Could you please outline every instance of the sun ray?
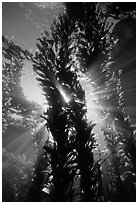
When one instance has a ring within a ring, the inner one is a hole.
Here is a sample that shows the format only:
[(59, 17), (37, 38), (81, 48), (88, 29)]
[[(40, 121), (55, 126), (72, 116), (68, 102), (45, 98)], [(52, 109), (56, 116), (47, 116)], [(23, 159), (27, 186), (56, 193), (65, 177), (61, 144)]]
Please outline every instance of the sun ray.
[[(33, 161), (34, 157), (34, 145), (31, 137), (29, 133), (27, 132), (29, 131), (25, 131), (23, 132), (19, 134), (18, 133), (18, 137), (14, 137), (13, 139), (13, 136), (11, 141), (8, 140), (7, 146), (6, 144), (5, 147), (9, 152), (13, 152), (16, 155), (20, 154), (24, 154), (26, 156), (27, 160)], [(11, 133), (14, 134), (14, 133), (15, 132)], [(29, 154), (30, 156), (27, 155)]]

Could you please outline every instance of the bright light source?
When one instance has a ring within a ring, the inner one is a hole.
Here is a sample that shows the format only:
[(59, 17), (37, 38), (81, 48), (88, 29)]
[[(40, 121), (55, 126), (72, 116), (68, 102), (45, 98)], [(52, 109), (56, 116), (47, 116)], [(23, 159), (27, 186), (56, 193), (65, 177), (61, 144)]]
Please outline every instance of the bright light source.
[(70, 99), (70, 97), (66, 95), (64, 91), (63, 91), (61, 87), (60, 86), (59, 90), (64, 99), (66, 103), (69, 103)]

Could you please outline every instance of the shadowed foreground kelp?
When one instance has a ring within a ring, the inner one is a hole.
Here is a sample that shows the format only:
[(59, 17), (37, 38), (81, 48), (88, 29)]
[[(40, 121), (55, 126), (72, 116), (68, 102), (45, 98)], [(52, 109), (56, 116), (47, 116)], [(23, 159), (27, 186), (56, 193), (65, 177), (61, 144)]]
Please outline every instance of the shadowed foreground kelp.
[[(49, 107), (47, 112), (44, 117), (46, 118), (47, 126), (51, 132), (53, 137), (53, 144), (49, 146), (49, 142), (48, 140), (45, 146), (46, 154), (49, 159), (49, 171), (47, 175), (45, 187), (50, 194), (51, 201), (70, 201), (79, 199), (83, 201), (95, 201), (100, 199), (97, 194), (99, 193), (99, 184), (96, 178), (97, 177), (96, 164), (93, 157), (93, 149), (95, 145), (94, 139), (92, 131), (94, 125), (87, 122), (86, 114), (87, 110), (85, 102), (85, 94), (77, 78), (77, 74), (71, 71), (72, 65), (69, 60), (72, 56), (72, 50), (69, 46), (71, 42), (69, 33), (72, 33), (72, 23), (69, 27), (66, 25), (70, 25), (69, 20), (65, 15), (59, 19), (59, 23), (54, 25), (52, 32), (52, 39), (48, 36), (42, 36), (38, 41), (42, 44), (37, 45), (41, 53), (37, 53), (34, 62), (34, 68), (41, 78), (40, 77), (40, 82), (48, 102)], [(67, 102), (60, 91), (59, 86), (61, 86), (67, 96), (69, 95), (70, 101)], [(75, 186), (77, 181), (80, 185)]]

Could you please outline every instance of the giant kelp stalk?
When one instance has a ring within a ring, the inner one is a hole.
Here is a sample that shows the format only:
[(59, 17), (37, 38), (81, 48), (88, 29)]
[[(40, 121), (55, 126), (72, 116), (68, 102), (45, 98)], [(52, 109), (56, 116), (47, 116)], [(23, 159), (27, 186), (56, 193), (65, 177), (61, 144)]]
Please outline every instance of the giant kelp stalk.
[[(41, 77), (40, 81), (42, 85), (49, 107), (47, 112), (45, 116), (47, 121), (47, 125), (51, 132), (52, 136), (52, 143), (48, 140), (44, 148), (46, 150), (46, 154), (49, 159), (49, 164), (48, 168), (49, 168), (48, 174), (46, 177), (46, 189), (49, 189), (48, 192), (50, 196), (53, 201), (65, 201), (67, 191), (73, 179), (71, 175), (75, 173), (68, 165), (67, 160), (69, 163), (71, 155), (68, 155), (71, 151), (69, 147), (68, 134), (69, 129), (68, 125), (67, 120), (68, 115), (66, 109), (64, 108), (65, 104), (66, 104), (62, 95), (61, 91), (63, 85), (59, 83), (58, 74), (62, 73), (66, 65), (67, 59), (62, 58), (60, 59), (61, 55), (64, 55), (64, 51), (61, 50), (65, 47), (65, 44), (60, 44), (57, 39), (49, 38), (47, 35), (39, 39), (40, 44), (37, 45), (41, 53), (37, 53), (35, 59), (35, 63), (34, 68)], [(64, 39), (60, 36), (62, 41)], [(70, 56), (67, 54), (66, 58)], [(66, 41), (69, 38), (65, 38)], [(64, 32), (64, 26), (63, 29)], [(59, 60), (58, 58), (59, 55)]]
[(2, 91), (3, 95), (2, 102), (2, 106), (3, 128), (3, 132), (5, 132), (9, 124), (12, 123), (12, 120), (10, 116), (10, 112), (18, 113), (21, 111), (22, 107), (19, 107), (19, 103), (18, 105), (16, 101), (15, 102), (16, 94), (21, 95), (22, 91), (21, 86), (20, 88), (20, 83), (21, 71), (22, 73), (24, 59), (25, 59), (19, 46), (15, 45), (12, 41), (10, 41), (3, 36), (2, 41), (2, 49), (3, 59), (2, 78)]
[(107, 159), (108, 163), (107, 166), (108, 170), (107, 171), (109, 175), (110, 181), (109, 186), (109, 190), (112, 195), (109, 199), (113, 201), (135, 201), (135, 171), (136, 165), (135, 161), (136, 157), (136, 151), (134, 135), (134, 130), (129, 121), (129, 117), (125, 114), (124, 103), (123, 92), (121, 82), (122, 70), (116, 66), (114, 69), (114, 62), (112, 58), (112, 49), (108, 54), (105, 62), (102, 67), (104, 76), (106, 76), (105, 85), (107, 91), (106, 100), (107, 110), (106, 112), (107, 116), (107, 120), (105, 121), (106, 125), (106, 130), (104, 129), (105, 140), (107, 141), (107, 147), (109, 150), (109, 158)]
[(38, 40), (39, 42), (38, 46), (39, 52), (37, 52), (34, 61), (34, 70), (39, 76), (39, 80), (41, 85), (49, 107), (44, 116), (47, 122), (47, 126), (51, 133), (51, 135), (46, 143), (44, 147), (48, 160), (48, 166), (45, 172), (46, 176), (45, 186), (43, 190), (49, 195), (51, 201), (72, 201), (74, 200), (93, 201), (99, 200), (101, 182), (99, 178), (100, 172), (97, 163), (95, 164), (93, 156), (93, 150), (95, 145), (94, 138), (92, 131), (94, 124), (90, 124), (87, 122), (86, 113), (87, 111), (85, 101), (85, 94), (77, 78), (72, 65), (72, 35), (75, 24), (65, 16), (61, 16), (53, 25), (50, 36), (45, 32), (43, 36)]
[[(121, 201), (135, 200), (135, 187), (134, 189), (135, 181), (135, 161), (136, 155), (135, 151), (136, 151), (134, 135), (134, 131), (130, 124), (129, 125), (129, 120), (124, 111), (124, 109), (122, 109), (123, 98), (123, 94), (121, 84), (120, 76), (121, 72), (120, 70), (115, 73), (110, 70), (112, 64), (108, 63), (107, 67), (109, 68), (106, 81), (106, 86), (107, 86), (110, 93), (108, 95), (106, 99), (106, 104), (108, 104), (107, 113), (107, 118), (105, 122), (106, 124), (106, 131), (104, 130), (105, 139), (107, 142), (107, 149), (108, 147), (111, 154), (109, 158), (110, 162), (109, 163), (110, 172), (108, 168), (108, 171), (111, 177), (113, 188), (116, 189), (113, 193), (112, 199), (114, 200)], [(132, 183), (127, 184), (130, 178), (131, 182)], [(126, 196), (126, 192), (128, 192), (127, 195), (129, 196)]]
[(21, 128), (28, 129), (31, 134), (35, 132), (36, 126), (35, 122), (41, 122), (40, 120), (39, 113), (37, 112), (41, 112), (41, 107), (35, 103), (33, 102), (28, 101), (26, 97), (20, 84), (21, 80), (21, 77), (25, 62), (25, 59), (30, 60), (32, 56), (33, 55), (26, 50), (24, 50), (19, 46), (17, 45), (12, 41), (8, 39), (3, 36), (2, 41), (2, 54), (3, 58), (2, 71), (2, 97), (2, 127), (3, 133), (4, 135), (9, 126)]
[[(40, 126), (45, 119), (40, 118), (40, 114), (42, 111), (42, 107), (34, 102), (28, 101), (23, 92), (23, 90), (20, 84), (21, 79), (22, 71), (24, 67), (25, 60), (32, 60), (32, 54), (26, 50), (24, 50), (19, 46), (12, 41), (8, 39), (3, 36), (2, 41), (3, 66), (2, 75), (2, 120), (3, 136), (7, 135), (9, 130), (15, 130), (28, 131), (33, 138), (34, 142), (38, 141), (38, 138), (42, 138), (42, 131), (40, 131)], [(34, 174), (32, 166), (30, 168), (30, 172), (25, 174), (24, 170), (20, 169), (22, 176), (20, 178), (17, 174), (17, 179), (15, 175), (9, 179), (10, 171), (10, 165), (8, 169), (8, 173), (6, 176), (5, 167), (6, 161), (3, 160), (3, 176), (2, 174), (3, 180), (3, 201), (5, 200), (10, 201), (8, 197), (13, 196), (14, 201), (26, 201), (26, 196), (27, 198), (28, 191), (31, 187), (31, 178), (33, 178)], [(12, 190), (13, 188), (13, 194), (6, 198), (5, 194), (7, 186)], [(17, 168), (19, 168), (18, 165), (20, 165), (19, 162), (16, 162)], [(17, 172), (13, 168), (13, 174)], [(20, 191), (24, 188), (24, 193)], [(29, 175), (31, 172), (32, 170), (32, 175)], [(35, 166), (39, 166), (37, 163)], [(28, 175), (30, 178), (28, 180)], [(38, 150), (38, 147), (35, 148)], [(18, 156), (17, 159), (18, 161)]]

